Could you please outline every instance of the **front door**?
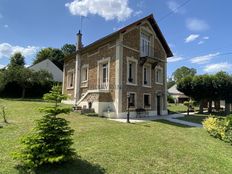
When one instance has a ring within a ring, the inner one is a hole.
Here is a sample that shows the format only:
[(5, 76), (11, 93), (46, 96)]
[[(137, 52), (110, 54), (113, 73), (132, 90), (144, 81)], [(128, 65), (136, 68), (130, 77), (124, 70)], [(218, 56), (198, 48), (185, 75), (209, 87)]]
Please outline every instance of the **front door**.
[(161, 115), (161, 100), (160, 102), (161, 98), (160, 96), (157, 96), (157, 115)]

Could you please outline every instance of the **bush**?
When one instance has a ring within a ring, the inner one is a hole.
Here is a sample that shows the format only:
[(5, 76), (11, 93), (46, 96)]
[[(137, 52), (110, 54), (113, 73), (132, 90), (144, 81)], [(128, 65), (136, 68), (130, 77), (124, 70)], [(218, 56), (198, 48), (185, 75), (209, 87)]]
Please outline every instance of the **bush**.
[(232, 116), (228, 116), (230, 117), (222, 118), (216, 118), (210, 117), (207, 119), (203, 121), (203, 126), (207, 131), (210, 135), (216, 138), (218, 138), (226, 142), (231, 144), (232, 146)]
[(174, 98), (170, 95), (167, 96), (168, 103), (175, 103), (175, 102)]

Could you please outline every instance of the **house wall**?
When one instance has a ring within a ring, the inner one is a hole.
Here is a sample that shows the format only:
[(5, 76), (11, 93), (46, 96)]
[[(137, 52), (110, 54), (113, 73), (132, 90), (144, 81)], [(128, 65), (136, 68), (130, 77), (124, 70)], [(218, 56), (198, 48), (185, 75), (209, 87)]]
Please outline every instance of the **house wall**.
[[(122, 96), (124, 96), (122, 99), (122, 110), (121, 117), (125, 117), (125, 115), (127, 111), (127, 96), (126, 98), (128, 92), (135, 92), (137, 97), (136, 106), (135, 108), (144, 108), (143, 96), (145, 92), (146, 93), (151, 94), (151, 105), (150, 109), (145, 109), (150, 112), (150, 115), (155, 115), (157, 114), (156, 109), (156, 104), (157, 106), (156, 99), (158, 93), (162, 94), (166, 93), (165, 87), (165, 73), (163, 73), (163, 81), (164, 83), (162, 85), (158, 84), (155, 83), (155, 69), (151, 69), (151, 87), (144, 87), (143, 84), (143, 68), (144, 67), (139, 64), (140, 54), (140, 28), (139, 26), (133, 29), (134, 30), (129, 31), (123, 35), (123, 69), (122, 71), (124, 72), (122, 80), (123, 81)], [(137, 70), (137, 84), (136, 86), (127, 84), (127, 57), (136, 59), (138, 61)], [(166, 55), (161, 45), (155, 35), (154, 40), (154, 48), (157, 53), (155, 54), (159, 56), (158, 58), (164, 60), (164, 62), (159, 62), (157, 66), (162, 67), (164, 72), (166, 71), (165, 65), (166, 59)], [(166, 109), (167, 111), (165, 98), (166, 97), (162, 96), (162, 101), (161, 105), (163, 113), (161, 114), (166, 114)], [(132, 113), (130, 114), (134, 117), (135, 113), (132, 108)]]

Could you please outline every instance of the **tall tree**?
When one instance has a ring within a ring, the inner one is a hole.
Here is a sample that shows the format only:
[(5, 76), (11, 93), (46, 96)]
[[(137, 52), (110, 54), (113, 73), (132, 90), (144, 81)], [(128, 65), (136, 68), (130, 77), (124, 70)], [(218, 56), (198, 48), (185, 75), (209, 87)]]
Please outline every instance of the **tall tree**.
[(12, 56), (11, 56), (10, 60), (10, 64), (7, 66), (16, 67), (14, 66), (19, 66), (24, 67), (25, 63), (25, 59), (23, 55), (19, 52), (17, 52)]
[(189, 68), (185, 66), (183, 66), (179, 68), (172, 74), (173, 76), (175, 81), (177, 82), (182, 79), (189, 76), (193, 76), (197, 73), (196, 69), (192, 68)]
[(76, 46), (73, 44), (67, 44), (63, 45), (63, 47), (61, 49), (61, 50), (63, 53), (65, 57), (70, 55), (74, 53), (75, 53), (76, 49)]
[(35, 60), (34, 58), (33, 64), (36, 64), (44, 60), (48, 59), (50, 60), (57, 66), (61, 69), (63, 69), (64, 59), (64, 55), (62, 51), (60, 49), (52, 48), (48, 47), (50, 48), (45, 48), (40, 50), (37, 54)]

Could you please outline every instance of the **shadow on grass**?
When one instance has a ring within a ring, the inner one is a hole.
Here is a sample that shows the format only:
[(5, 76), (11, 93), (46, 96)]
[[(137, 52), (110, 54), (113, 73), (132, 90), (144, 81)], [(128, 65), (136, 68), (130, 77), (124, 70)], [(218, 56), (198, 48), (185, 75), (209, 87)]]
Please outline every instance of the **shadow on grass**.
[(202, 124), (203, 121), (207, 118), (208, 118), (208, 116), (196, 115), (188, 115), (190, 116), (186, 116), (177, 118), (175, 119), (186, 121), (195, 123)]
[(190, 126), (185, 125), (177, 123), (176, 123), (166, 120), (153, 120), (153, 122), (155, 122), (167, 124), (173, 126), (175, 126), (183, 128), (193, 128)]
[(85, 160), (79, 158), (62, 164), (50, 165), (44, 165), (31, 171), (27, 170), (29, 169), (23, 166), (16, 166), (16, 168), (19, 172), (19, 174), (104, 174), (106, 170), (99, 165), (97, 164), (92, 164), (89, 162)]
[(10, 101), (22, 101), (35, 102), (44, 102), (44, 100), (40, 98), (0, 98), (2, 99)]

